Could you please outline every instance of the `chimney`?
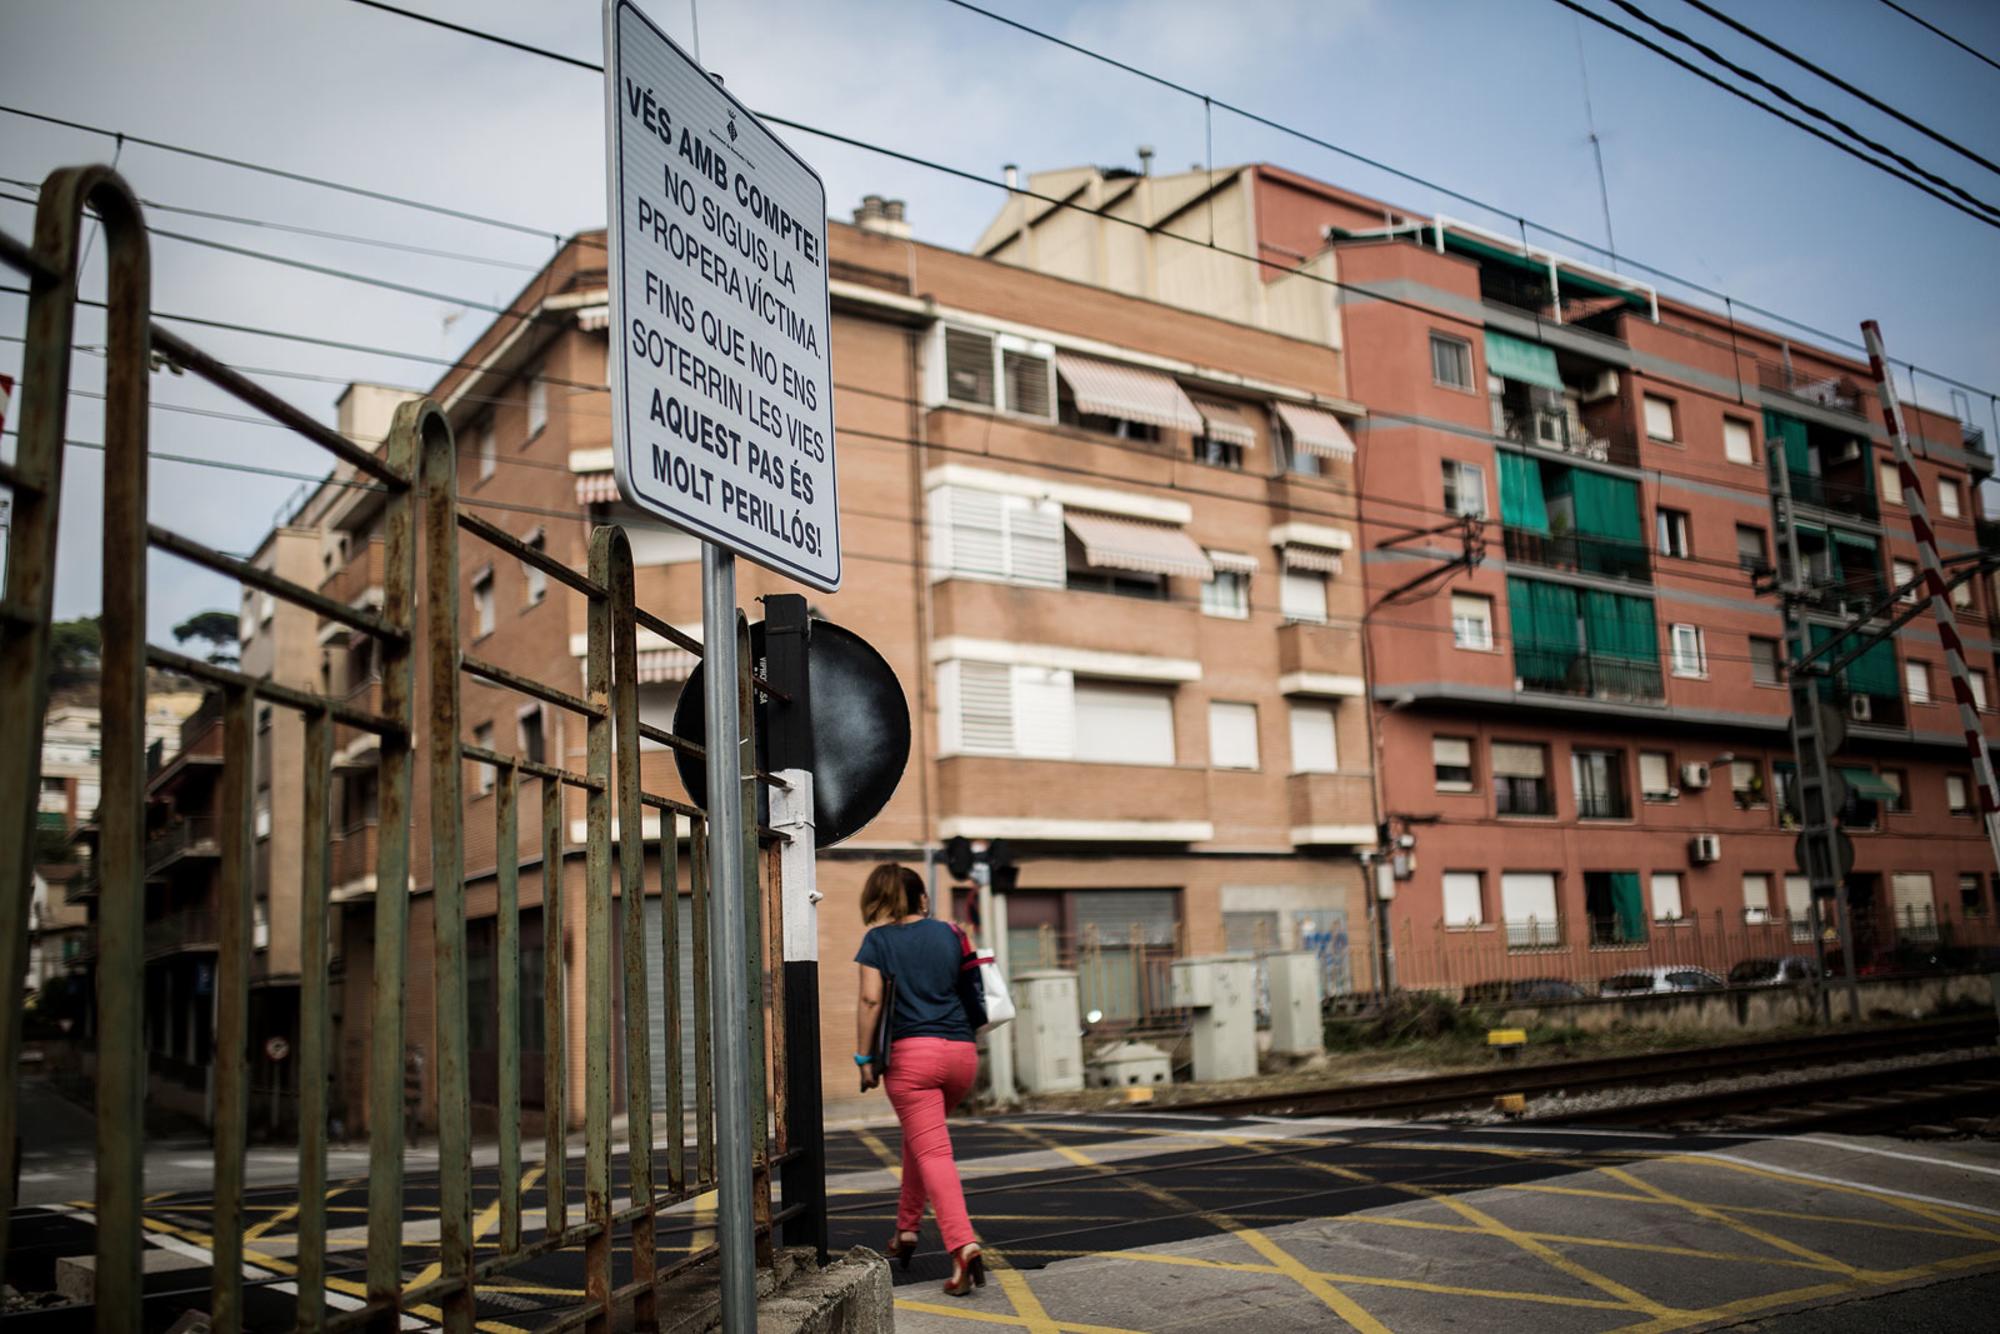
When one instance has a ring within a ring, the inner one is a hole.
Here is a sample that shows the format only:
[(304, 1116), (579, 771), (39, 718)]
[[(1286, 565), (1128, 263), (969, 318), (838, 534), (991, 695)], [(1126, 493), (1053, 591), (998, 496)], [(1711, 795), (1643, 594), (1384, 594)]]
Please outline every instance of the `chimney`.
[(1015, 190), (1018, 186), (1018, 165), (1013, 163), (1004, 164), (1003, 172), (1006, 185), (1009, 190)]
[(863, 230), (907, 240), (913, 234), (906, 218), (906, 203), (902, 200), (889, 200), (879, 195), (871, 194), (864, 196), (861, 206), (854, 211), (854, 224)]
[(1145, 176), (1151, 176), (1151, 166), (1155, 151), (1151, 145), (1139, 145), (1136, 151), (1140, 164), (1140, 173)]

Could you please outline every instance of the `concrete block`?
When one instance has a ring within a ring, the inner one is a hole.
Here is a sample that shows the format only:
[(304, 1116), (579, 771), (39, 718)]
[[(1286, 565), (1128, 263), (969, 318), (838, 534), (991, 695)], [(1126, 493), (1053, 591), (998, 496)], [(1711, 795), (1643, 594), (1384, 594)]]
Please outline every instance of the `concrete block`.
[[(93, 1303), (95, 1296), (95, 1255), (57, 1258), (55, 1265), (56, 1290), (72, 1302)], [(205, 1261), (170, 1250), (147, 1248), (141, 1252), (143, 1274), (150, 1275), (192, 1269), (206, 1269)]]
[(1094, 1055), (1086, 1064), (1089, 1086), (1101, 1088), (1171, 1084), (1171, 1062), (1167, 1052), (1154, 1044), (1129, 1041), (1115, 1044)]
[[(815, 1268), (810, 1250), (780, 1250), (771, 1269), (758, 1271), (758, 1334), (889, 1334), (893, 1329), (893, 1302), (887, 1259), (859, 1246), (843, 1256), (833, 1257), (825, 1270)], [(713, 1260), (659, 1285), (657, 1303), (662, 1334), (704, 1334), (721, 1328), (716, 1266)]]

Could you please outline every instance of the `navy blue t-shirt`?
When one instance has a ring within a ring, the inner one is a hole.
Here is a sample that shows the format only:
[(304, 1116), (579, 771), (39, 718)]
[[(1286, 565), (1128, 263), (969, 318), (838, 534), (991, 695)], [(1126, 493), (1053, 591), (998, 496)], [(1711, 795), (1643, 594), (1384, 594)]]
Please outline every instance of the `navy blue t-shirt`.
[(894, 1011), (890, 1021), (892, 1038), (933, 1037), (972, 1042), (975, 1035), (958, 988), (964, 952), (959, 935), (947, 922), (929, 918), (909, 923), (879, 925), (866, 933), (854, 961), (871, 966), (895, 979)]

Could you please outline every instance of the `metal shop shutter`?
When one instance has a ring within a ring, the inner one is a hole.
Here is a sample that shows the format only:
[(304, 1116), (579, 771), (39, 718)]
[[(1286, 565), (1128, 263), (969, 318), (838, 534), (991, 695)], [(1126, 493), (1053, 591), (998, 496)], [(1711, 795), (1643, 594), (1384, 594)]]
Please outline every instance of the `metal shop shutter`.
[[(667, 1071), (664, 986), (665, 972), (660, 935), (661, 900), (656, 896), (644, 902), (645, 955), (652, 1107), (656, 1115), (664, 1112)], [(681, 1028), (680, 1036), (683, 1106), (691, 1115), (696, 1097), (692, 898), (681, 894), (678, 901), (677, 940)], [(688, 869), (684, 858), (680, 872), (685, 877)]]
[(1071, 900), (1072, 916), (1078, 939), (1082, 939), (1091, 927), (1096, 927), (1099, 941), (1106, 947), (1129, 947), (1137, 927), (1140, 941), (1149, 946), (1172, 946), (1176, 937), (1178, 892), (1173, 890), (1115, 890), (1111, 891), (1076, 891)]

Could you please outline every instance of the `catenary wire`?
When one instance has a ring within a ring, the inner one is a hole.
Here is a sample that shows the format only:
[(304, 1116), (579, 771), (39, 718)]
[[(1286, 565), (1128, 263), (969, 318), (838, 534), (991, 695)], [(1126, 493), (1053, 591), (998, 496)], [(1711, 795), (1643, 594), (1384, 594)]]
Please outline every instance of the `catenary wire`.
[(1682, 0), (1686, 4), (1883, 113), (1989, 171), (2000, 172), (2000, 165), (1951, 138), (1891, 106), (1760, 32), (1701, 0)]
[(1884, 5), (1947, 42), (1995, 69), (2000, 71), (2000, 63), (1893, 0), (1880, 0)]

